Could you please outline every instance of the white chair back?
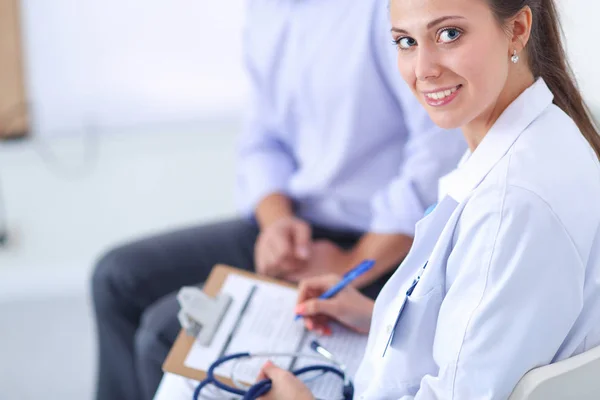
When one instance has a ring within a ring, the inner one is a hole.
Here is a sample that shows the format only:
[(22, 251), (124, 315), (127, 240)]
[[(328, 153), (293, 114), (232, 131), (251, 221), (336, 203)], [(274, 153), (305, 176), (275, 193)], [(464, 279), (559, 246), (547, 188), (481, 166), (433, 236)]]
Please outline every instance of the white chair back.
[(521, 379), (508, 400), (600, 400), (600, 346), (583, 353), (560, 362), (531, 370)]

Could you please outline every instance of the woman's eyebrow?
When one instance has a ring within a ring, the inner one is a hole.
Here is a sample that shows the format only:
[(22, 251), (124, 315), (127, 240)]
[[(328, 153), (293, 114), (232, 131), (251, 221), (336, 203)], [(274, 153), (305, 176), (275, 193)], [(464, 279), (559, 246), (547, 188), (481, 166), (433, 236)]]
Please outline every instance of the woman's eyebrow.
[(391, 31), (394, 32), (405, 34), (407, 34), (409, 33), (405, 30), (399, 28), (393, 27), (392, 26)]
[(465, 19), (464, 17), (458, 16), (443, 16), (432, 21), (427, 24), (427, 29), (430, 29), (435, 26), (438, 25), (447, 20), (454, 19)]
[[(448, 20), (455, 19), (465, 19), (464, 17), (458, 16), (444, 16), (433, 20), (427, 24), (427, 29), (431, 29), (431, 28), (440, 24)], [(392, 27), (391, 31), (404, 34), (409, 34), (407, 33), (409, 32), (404, 29), (395, 27)]]

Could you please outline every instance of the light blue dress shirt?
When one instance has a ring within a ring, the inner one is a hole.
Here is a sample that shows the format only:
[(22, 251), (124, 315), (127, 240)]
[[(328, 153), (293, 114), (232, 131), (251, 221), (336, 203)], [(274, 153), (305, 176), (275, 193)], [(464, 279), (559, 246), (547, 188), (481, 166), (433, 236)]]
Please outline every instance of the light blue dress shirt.
[(401, 78), (396, 66), (396, 49), (391, 38), (386, 0), (249, 0), (247, 4), (248, 17), (244, 34), (246, 63), (251, 85), (250, 111), (240, 140), (237, 190), (240, 210), (249, 216), (261, 200), (270, 193), (281, 192), (295, 200), (298, 215), (314, 224), (330, 228), (365, 232), (413, 234), (415, 225), (427, 207), (437, 200), (438, 178), (455, 168), (466, 147), (460, 131), (445, 131), (434, 125)]

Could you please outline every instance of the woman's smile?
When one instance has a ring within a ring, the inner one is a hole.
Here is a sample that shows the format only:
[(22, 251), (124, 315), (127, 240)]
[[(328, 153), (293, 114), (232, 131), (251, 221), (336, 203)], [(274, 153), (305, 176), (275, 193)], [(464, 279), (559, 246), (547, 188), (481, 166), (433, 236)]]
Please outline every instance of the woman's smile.
[(462, 85), (457, 85), (457, 86), (445, 88), (436, 89), (431, 91), (423, 91), (424, 98), (427, 104), (433, 107), (439, 107), (444, 106), (449, 104), (459, 95)]

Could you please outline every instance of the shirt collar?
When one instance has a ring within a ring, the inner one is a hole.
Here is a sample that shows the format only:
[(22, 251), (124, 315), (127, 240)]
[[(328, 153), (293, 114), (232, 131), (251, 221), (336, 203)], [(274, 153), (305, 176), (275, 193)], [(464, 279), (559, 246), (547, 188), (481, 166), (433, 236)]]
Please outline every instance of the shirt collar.
[(473, 153), (467, 152), (457, 170), (453, 173), (446, 192), (453, 198), (460, 203), (478, 186), (492, 169), (509, 150), (523, 131), (551, 105), (553, 100), (553, 95), (543, 79), (539, 78), (534, 84), (527, 89), (515, 100), (511, 103), (498, 119)]

